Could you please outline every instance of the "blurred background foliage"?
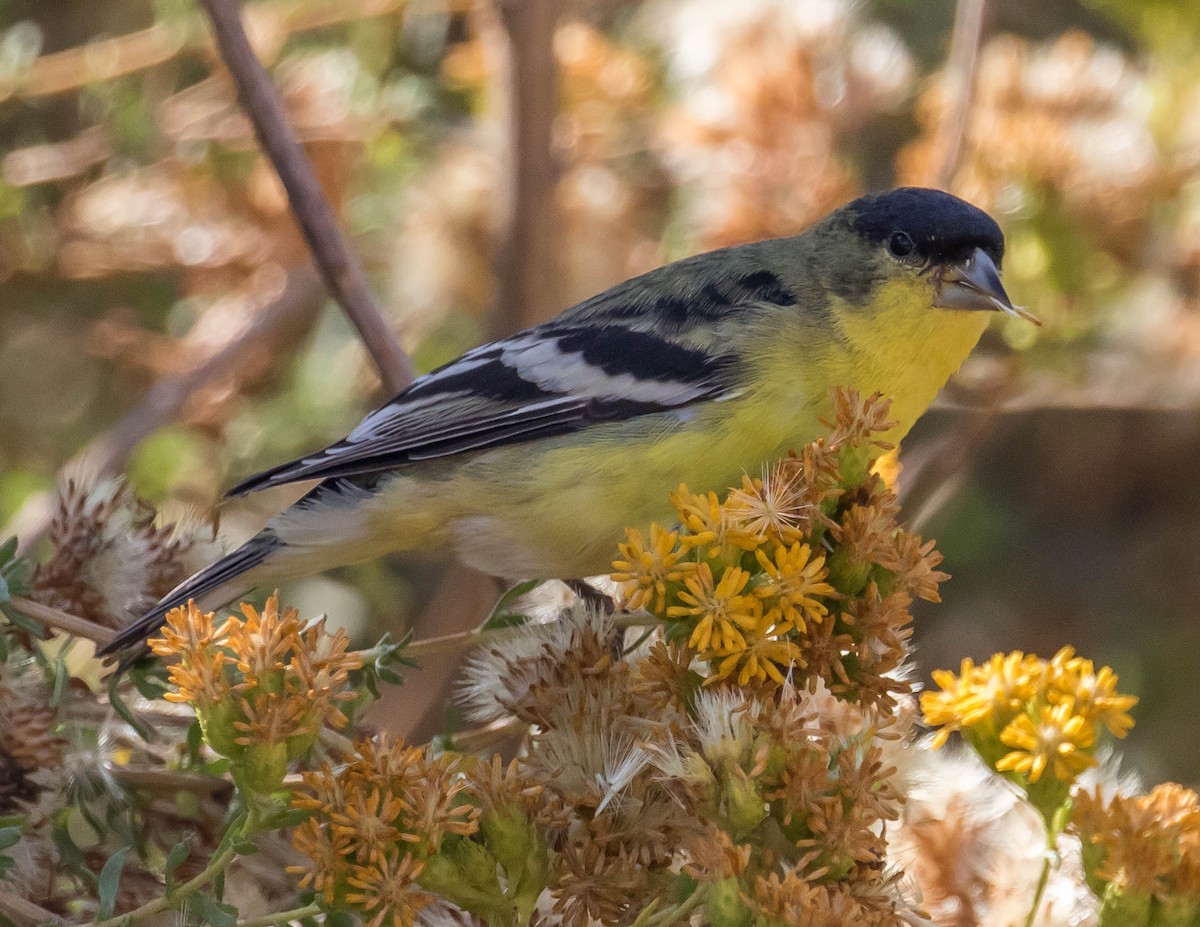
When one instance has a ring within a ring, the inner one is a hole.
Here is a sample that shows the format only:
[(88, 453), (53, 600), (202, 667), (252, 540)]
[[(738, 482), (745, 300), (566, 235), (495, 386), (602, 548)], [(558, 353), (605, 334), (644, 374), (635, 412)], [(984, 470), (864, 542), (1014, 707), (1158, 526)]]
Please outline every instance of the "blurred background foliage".
[[(252, 39), (285, 97), (291, 120), (406, 346), (425, 370), (502, 330), (533, 323), (615, 282), (696, 250), (797, 231), (858, 192), (903, 183), (942, 185), (992, 211), (1008, 233), (1007, 289), (1047, 322), (1041, 329), (1003, 318), (905, 445), (900, 483), (909, 520), (938, 540), (954, 579), (916, 624), (918, 672), (1015, 648), (1050, 654), (1067, 642), (1117, 671), (1142, 702), (1126, 756), (1151, 779), (1200, 780), (1194, 681), (1200, 674), (1200, 26), (1194, 0), (995, 0), (987, 5), (974, 65), (950, 55), (954, 3), (889, 0), (569, 0), (553, 34), (559, 102), (552, 124), (552, 250), (536, 267), (542, 303), (498, 308), (497, 226), (510, 179), (503, 154), (502, 35), (496, 8), (463, 0), (264, 0), (246, 5)], [(302, 270), (308, 253), (190, 0), (0, 0), (0, 520), (39, 552), (60, 473), (125, 467), (137, 493), (169, 512), (211, 513), (235, 478), (340, 437), (380, 398), (378, 377), (344, 317), (315, 296), (278, 307), (297, 286), (318, 292)], [(348, 569), (285, 589), (285, 600), (349, 624), (364, 639), (405, 628), (425, 610), (441, 566), (384, 562)], [(220, 508), (223, 532), (238, 541), (291, 499), (283, 490)], [(171, 386), (235, 348), (237, 360), (180, 397), (178, 414), (156, 414), (154, 384)], [(435, 612), (424, 633), (475, 621)], [(254, 322), (275, 311), (278, 324), (256, 331)]]

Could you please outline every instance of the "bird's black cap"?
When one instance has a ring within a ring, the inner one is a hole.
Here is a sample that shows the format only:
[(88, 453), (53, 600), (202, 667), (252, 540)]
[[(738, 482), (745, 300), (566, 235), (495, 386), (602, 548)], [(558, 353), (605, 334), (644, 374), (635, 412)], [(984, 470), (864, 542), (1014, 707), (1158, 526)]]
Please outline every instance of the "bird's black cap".
[(959, 261), (969, 257), (977, 247), (983, 249), (999, 267), (1004, 251), (1004, 237), (997, 223), (984, 212), (959, 198), (939, 190), (905, 187), (883, 193), (866, 195), (847, 205), (851, 225), (859, 235), (882, 245), (896, 232), (904, 232), (912, 239), (918, 257), (936, 263)]

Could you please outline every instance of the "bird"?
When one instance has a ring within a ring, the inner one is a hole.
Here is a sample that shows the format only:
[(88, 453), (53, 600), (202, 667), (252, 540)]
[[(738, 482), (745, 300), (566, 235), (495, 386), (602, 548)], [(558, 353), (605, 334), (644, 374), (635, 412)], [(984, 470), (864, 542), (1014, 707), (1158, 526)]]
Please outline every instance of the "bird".
[(249, 477), (229, 490), (232, 497), (297, 481), (320, 481), (243, 545), (188, 578), (114, 638), (105, 654), (143, 643), (170, 610), (194, 600), (200, 607), (215, 608), (264, 585), (391, 553), (449, 547), (469, 566), (505, 579), (582, 578), (607, 571), (625, 529), (670, 519), (669, 492), (681, 484), (704, 491), (724, 489), (822, 434), (836, 386), (889, 396), (895, 426), (881, 439), (898, 443), (969, 354), (996, 313), (1033, 318), (1011, 302), (1000, 279), (1005, 237), (988, 213), (944, 191), (905, 187), (855, 198), (798, 235), (723, 248), (676, 261), (612, 287), (548, 321), (472, 350), (420, 378), (362, 420), (346, 437), (314, 453)]

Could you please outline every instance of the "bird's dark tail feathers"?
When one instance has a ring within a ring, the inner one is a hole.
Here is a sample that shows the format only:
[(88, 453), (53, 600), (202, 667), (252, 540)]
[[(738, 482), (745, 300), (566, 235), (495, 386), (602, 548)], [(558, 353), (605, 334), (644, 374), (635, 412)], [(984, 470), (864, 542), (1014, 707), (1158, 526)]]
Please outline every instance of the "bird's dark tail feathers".
[[(129, 665), (142, 655), (141, 644), (162, 626), (164, 617), (169, 611), (194, 599), (208, 607), (219, 606), (248, 589), (236, 587), (236, 580), (263, 563), (284, 544), (271, 529), (267, 527), (240, 547), (187, 579), (165, 596), (143, 616), (119, 633), (116, 638), (99, 651), (100, 656), (127, 651), (121, 662), (122, 667)], [(225, 597), (216, 602), (209, 598), (219, 591), (226, 587)]]

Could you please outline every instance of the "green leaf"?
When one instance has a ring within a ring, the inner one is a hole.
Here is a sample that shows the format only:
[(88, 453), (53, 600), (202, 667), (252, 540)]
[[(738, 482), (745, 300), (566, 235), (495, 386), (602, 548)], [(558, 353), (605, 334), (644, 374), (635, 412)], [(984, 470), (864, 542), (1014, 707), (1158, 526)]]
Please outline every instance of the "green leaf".
[(189, 765), (197, 767), (201, 763), (203, 744), (203, 730), (198, 720), (194, 720), (187, 729), (185, 741), (187, 750)]
[(312, 812), (305, 809), (291, 808), (280, 812), (271, 818), (270, 825), (275, 829), (282, 829), (294, 827), (298, 825), (312, 816)]
[(353, 927), (357, 922), (357, 918), (353, 915), (344, 911), (330, 911), (325, 915), (324, 924), (328, 927)]
[(160, 700), (169, 689), (169, 685), (161, 667), (157, 665), (151, 665), (143, 668), (135, 668), (129, 674), (131, 680), (141, 695), (149, 700)]
[(17, 609), (4, 601), (0, 601), (0, 610), (13, 625), (31, 634), (39, 639), (44, 639), (47, 631), (41, 623), (23, 614)]
[(135, 730), (142, 739), (151, 742), (155, 740), (155, 732), (138, 718), (124, 701), (118, 689), (121, 675), (114, 673), (111, 678), (108, 691), (110, 705), (119, 716)]
[(511, 611), (509, 607), (521, 597), (541, 585), (544, 580), (528, 580), (516, 584), (500, 596), (492, 610), (480, 626), (480, 630), (489, 630), (517, 626), (523, 624), (528, 620), (528, 616)]
[(5, 850), (15, 845), (20, 839), (23, 833), (23, 828), (18, 826), (9, 826), (0, 828), (0, 850)]
[(0, 602), (6, 602), (10, 601), (12, 597), (9, 585), (1, 571), (0, 574)]
[(236, 842), (233, 846), (235, 851), (242, 856), (248, 856), (256, 854), (260, 852), (260, 848), (253, 841), (245, 840)]
[(202, 894), (192, 895), (190, 900), (192, 906), (198, 915), (202, 923), (216, 927), (235, 927), (239, 918), (238, 909), (232, 905), (220, 903)]
[(18, 546), (18, 538), (14, 535), (2, 544), (0, 544), (0, 567), (4, 566), (15, 557)]
[(49, 701), (50, 707), (57, 709), (61, 704), (71, 677), (65, 661), (65, 648), (56, 655), (52, 665), (53, 681), (53, 689)]
[(168, 893), (175, 885), (174, 875), (179, 866), (187, 859), (191, 852), (190, 839), (185, 837), (172, 847), (167, 856), (164, 867), (164, 875)]
[(30, 590), (30, 582), (33, 570), (32, 563), (26, 558), (22, 557), (0, 570), (6, 580), (12, 595), (27, 595)]
[(97, 920), (110, 918), (114, 910), (122, 869), (130, 847), (120, 847), (107, 861), (101, 871), (98, 884), (98, 891), (99, 905), (97, 912)]

